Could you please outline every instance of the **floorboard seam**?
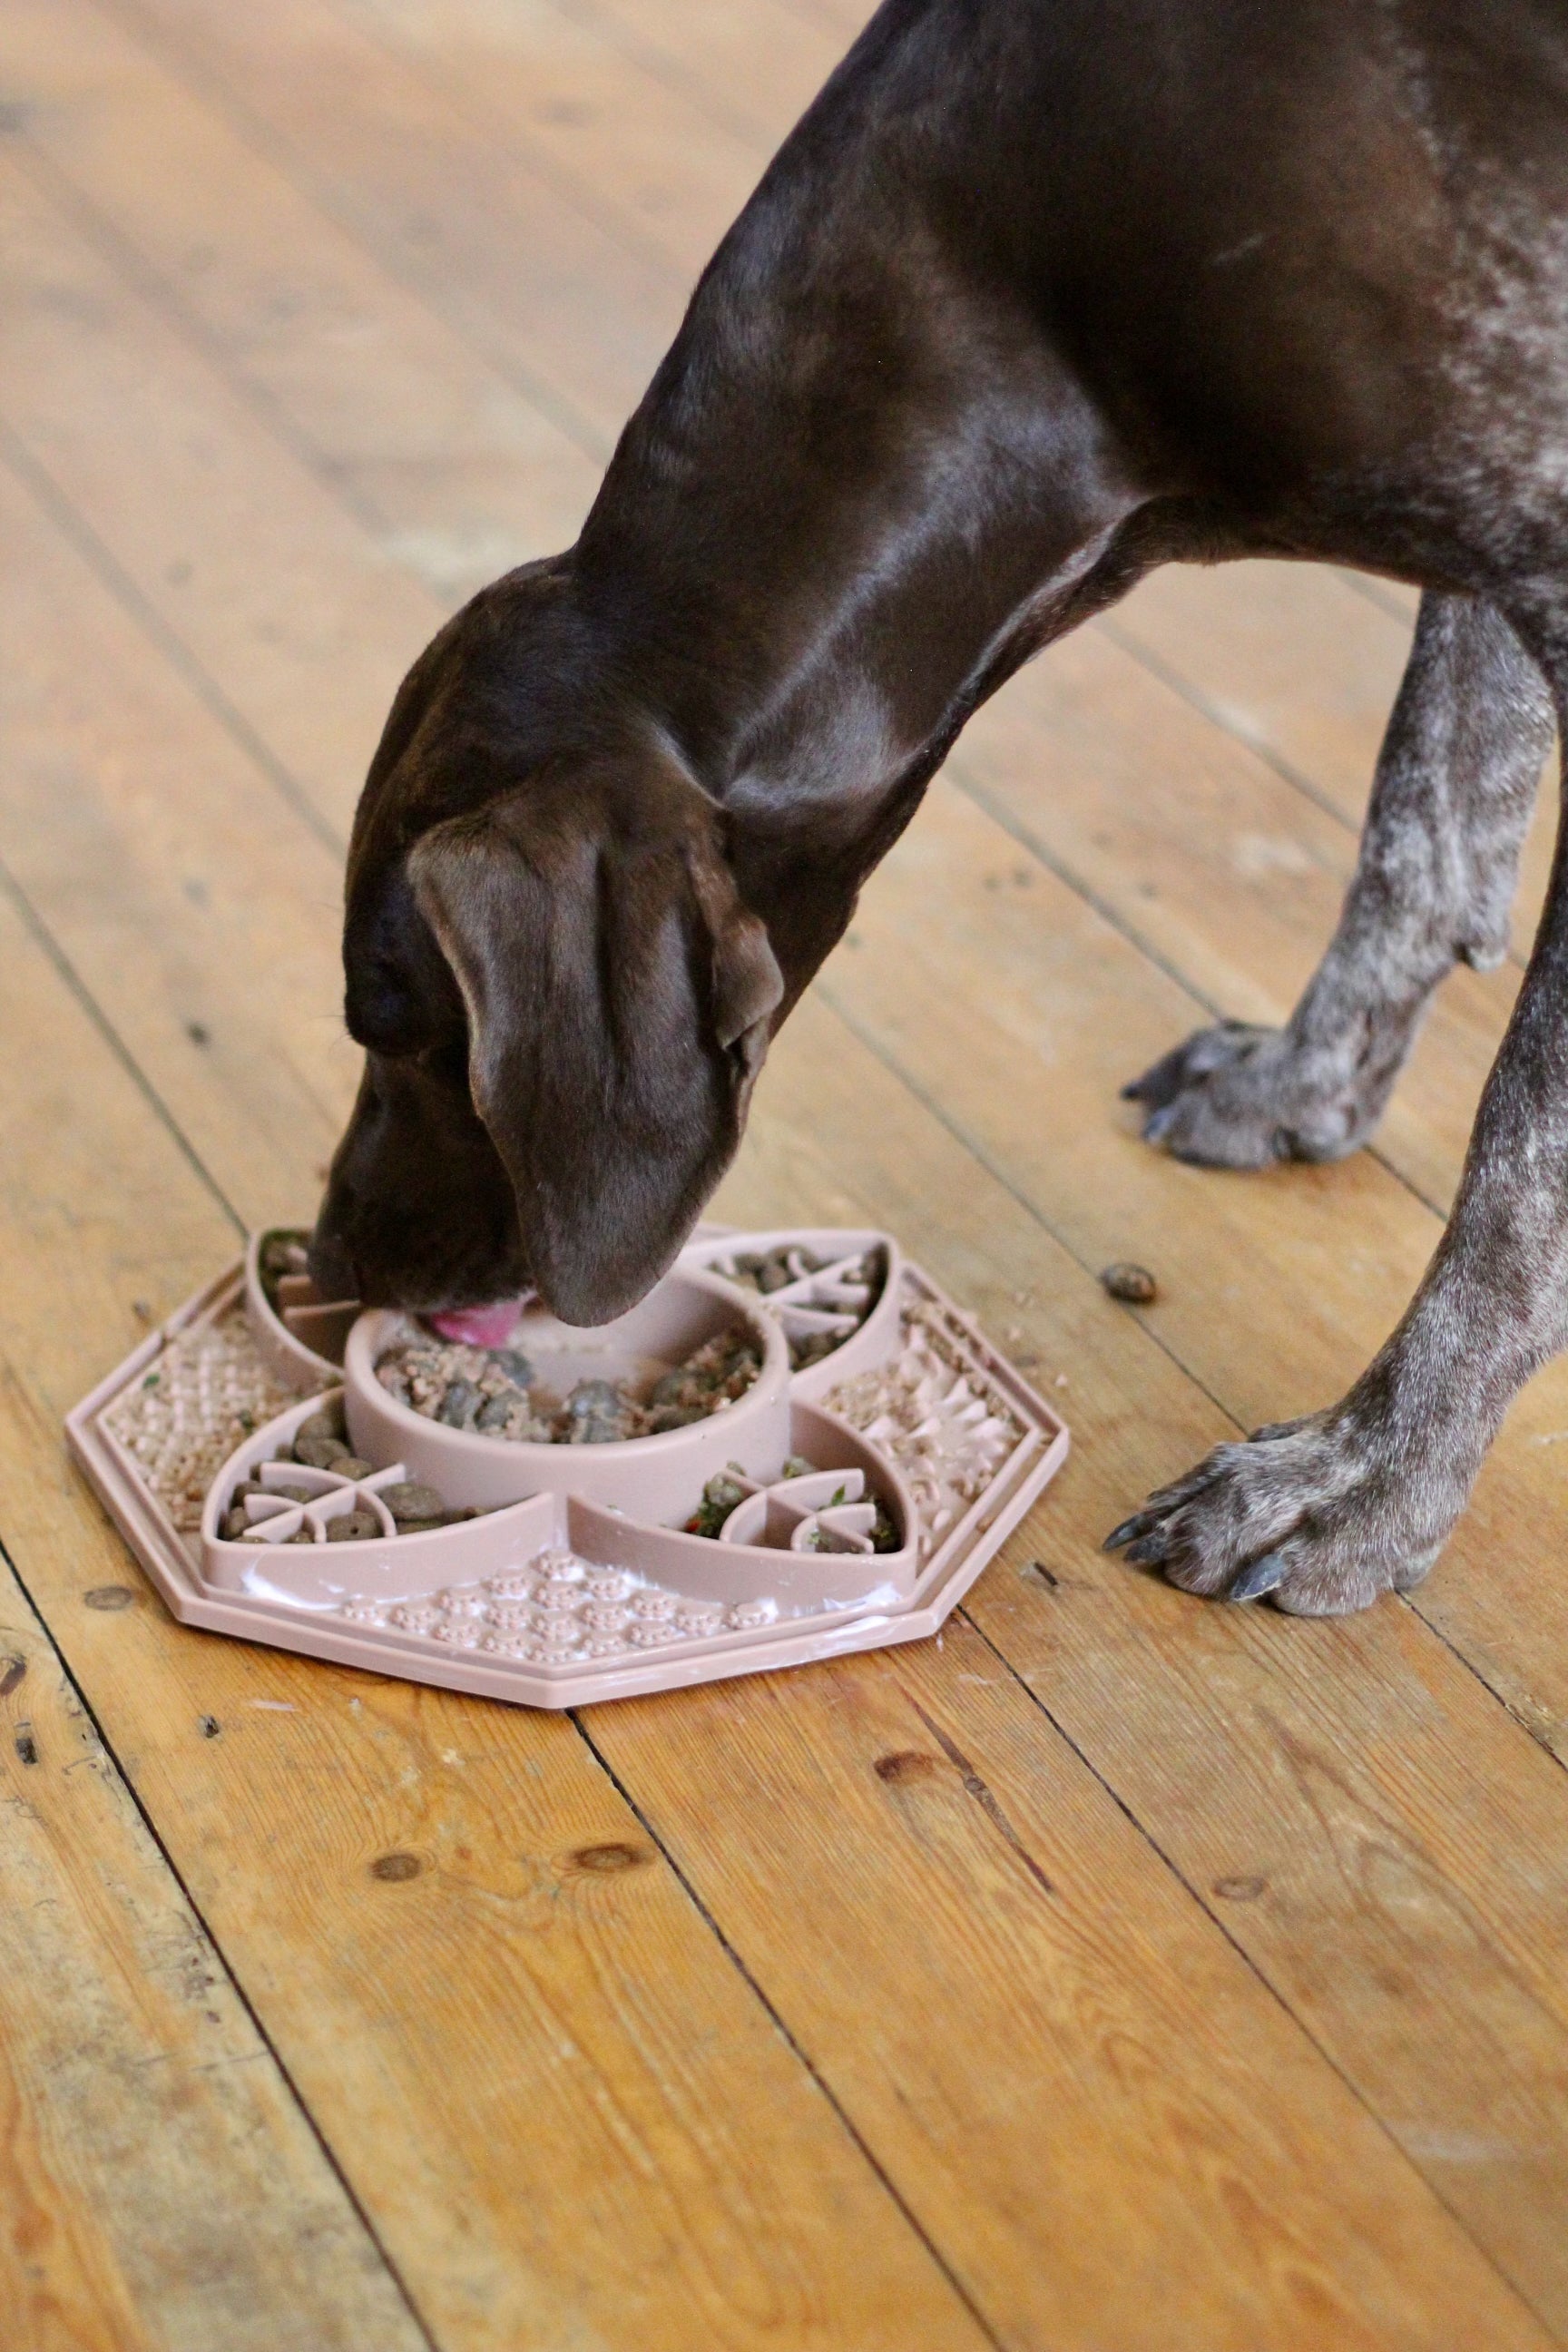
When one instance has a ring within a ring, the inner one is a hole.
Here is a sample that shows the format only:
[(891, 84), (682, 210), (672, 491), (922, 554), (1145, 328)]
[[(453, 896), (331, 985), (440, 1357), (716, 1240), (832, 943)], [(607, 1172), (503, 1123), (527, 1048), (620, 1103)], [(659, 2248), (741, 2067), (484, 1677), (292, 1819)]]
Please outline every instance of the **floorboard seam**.
[[(1239, 726), (1203, 688), (1172, 666), (1110, 614), (1099, 614), (1089, 625), (1096, 628), (1148, 673), (1229, 740), (1247, 751), (1359, 842), (1363, 829), (1301, 771), (1297, 769), (1264, 740)], [(1314, 862), (1348, 891), (1352, 877), (1314, 856)], [(1505, 959), (1516, 969), (1523, 972), (1530, 960), (1510, 942)]]
[[(960, 755), (949, 759), (943, 772), (950, 782), (1133, 948), (1216, 1023), (1226, 1018), (1220, 1005), (1130, 922), (1125, 916), (1044, 844), (1042, 838), (967, 770)], [(1447, 1226), (1447, 1212), (1422, 1192), (1412, 1178), (1392, 1163), (1374, 1142), (1361, 1147), (1409, 1195)]]
[(451, 610), (419, 572), (397, 558), (388, 544), (394, 529), (353, 488), (329, 454), (301, 434), (281, 400), (230, 360), (226, 348), (196, 311), (182, 299), (177, 289), (37, 139), (25, 134), (7, 150), (47, 202), (58, 209), (82, 240), (174, 334), (184, 341), (218, 382), (250, 415), (259, 428), (304, 470), (315, 488), (329, 497), (369, 539), (385, 562), (430, 597), (434, 614), (446, 618)]
[[(828, 986), (818, 981), (813, 984), (817, 996), (889, 1074), (1012, 1199), (1084, 1274), (1098, 1279), (1098, 1272), (1039, 1207), (885, 1048), (877, 1037), (849, 1013)], [(1450, 1654), (1459, 1661), (1495, 1704), (1565, 1772), (1568, 1762), (1512, 1706), (1508, 1697), (1408, 1595), (1394, 1595)], [(1158, 1331), (1140, 1320), (1136, 1326), (1143, 1339), (1157, 1348), (1185, 1380), (1215, 1408), (1234, 1433), (1246, 1435), (1238, 1418)]]
[[(523, 169), (628, 255), (643, 261), (689, 298), (698, 275), (675, 253), (650, 237), (614, 202), (603, 203), (595, 192), (530, 140), (526, 127), (481, 98), (476, 100), (464, 79), (443, 72), (432, 50), (420, 52), (406, 47), (374, 17), (353, 17), (353, 29), (400, 70), (437, 96), (456, 117), (509, 158), (520, 161)], [(342, 18), (344, 11), (331, 0), (322, 0), (331, 14)]]
[(580, 30), (588, 31), (595, 39), (689, 103), (712, 124), (755, 154), (759, 177), (792, 126), (775, 136), (764, 124), (743, 112), (731, 110), (700, 76), (690, 73), (677, 58), (654, 42), (642, 41), (617, 18), (606, 16), (590, 0), (549, 0), (553, 13)]
[(438, 2342), (423, 2315), (401, 2271), (370, 2218), (251, 2000), (240, 1979), (176, 1862), (36, 1599), (8, 1546), (0, 1538), (0, 1552), (62, 1674), (208, 1947), (320, 2151), (328, 2168), (380, 2259), (409, 2315), (431, 2352), (442, 2352)]
[[(1231, 742), (1244, 750), (1353, 839), (1359, 835), (1360, 826), (1319, 786), (1266, 740), (1237, 723), (1200, 684), (1167, 662), (1114, 614), (1120, 608), (1112, 607), (1088, 624)], [(1315, 855), (1313, 862), (1345, 887), (1350, 877)]]
[(954, 1613), (973, 1631), (1114, 1803), (1135, 1832), (1214, 1927), (1319, 2059), (1331, 2071), (1477, 2253), (1552, 2342), (1560, 2340), (1527, 2294), (1501, 2265), (1402, 2144), (1390, 2125), (1294, 2008), (1226, 1923), (1205, 1899), (1200, 1890), (1048, 1706), (1027, 1675), (1021, 1673), (974, 1618), (968, 1604), (961, 1603)]
[(5, 862), (0, 857), (0, 891), (11, 903), (18, 918), (59, 979), (205, 1191), (242, 1237), (246, 1231), (244, 1222), (117, 1031), (112, 1026)]
[(0, 416), (0, 457), (99, 581), (169, 662), (188, 688), (220, 724), (289, 809), (338, 860), (344, 856), (345, 843), (315, 808), (307, 793), (155, 607), (31, 451), (11, 423)]
[(476, 339), (462, 321), (437, 302), (418, 276), (402, 269), (393, 253), (369, 235), (353, 207), (331, 200), (334, 183), (320, 181), (288, 137), (244, 104), (223, 76), (197, 52), (175, 42), (132, 0), (91, 0), (132, 41), (153, 55), (172, 77), (229, 127), (241, 142), (353, 246), (393, 284), (478, 357), (601, 468), (611, 456), (612, 441), (574, 401), (550, 382), (520, 366), (508, 353), (494, 350)]
[(996, 2352), (1005, 2352), (1005, 2343), (942, 2251), (931, 2236), (868, 2141), (652, 1822), (647, 1814), (593, 1737), (581, 1708), (571, 1708), (568, 1714), (581, 1739), (668, 1864), (678, 1885), (774, 2029), (805, 2073), (920, 2243)]
[[(1098, 1271), (1035, 1202), (923, 1087), (842, 1003), (831, 987), (819, 979), (813, 983), (815, 993), (889, 1074), (1006, 1193), (1076, 1265), (1098, 1283)], [(1182, 1359), (1163, 1334), (1139, 1319), (1135, 1327), (1221, 1414), (1229, 1429), (1240, 1433), (1241, 1425), (1231, 1411)]]

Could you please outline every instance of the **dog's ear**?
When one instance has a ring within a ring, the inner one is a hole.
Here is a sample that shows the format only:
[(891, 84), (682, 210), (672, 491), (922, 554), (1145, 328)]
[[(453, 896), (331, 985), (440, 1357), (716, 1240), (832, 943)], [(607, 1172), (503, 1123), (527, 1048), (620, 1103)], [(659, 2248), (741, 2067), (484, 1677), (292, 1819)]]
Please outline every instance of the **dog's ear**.
[(469, 1091), (515, 1190), (524, 1254), (545, 1302), (568, 1323), (593, 1325), (626, 1310), (669, 1265), (734, 1150), (784, 983), (763, 923), (742, 904), (706, 804), (686, 785), (679, 821), (618, 826), (602, 822), (603, 798), (521, 793), (432, 829), (409, 855), (415, 899), (457, 978), (468, 1013)]

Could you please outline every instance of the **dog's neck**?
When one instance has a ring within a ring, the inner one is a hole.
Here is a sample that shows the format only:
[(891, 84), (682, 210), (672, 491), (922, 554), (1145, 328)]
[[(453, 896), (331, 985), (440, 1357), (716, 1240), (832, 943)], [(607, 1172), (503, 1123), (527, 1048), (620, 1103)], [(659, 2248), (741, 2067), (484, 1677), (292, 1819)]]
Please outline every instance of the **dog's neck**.
[(618, 668), (699, 783), (750, 835), (795, 853), (874, 863), (975, 704), (1052, 632), (1138, 499), (1092, 405), (1015, 298), (989, 289), (977, 264), (912, 210), (889, 235), (886, 175), (843, 155), (830, 183), (834, 220), (824, 221), (824, 181), (799, 133), (777, 161), (700, 285), (679, 336), (623, 437), (574, 556), (579, 594), (612, 638)]

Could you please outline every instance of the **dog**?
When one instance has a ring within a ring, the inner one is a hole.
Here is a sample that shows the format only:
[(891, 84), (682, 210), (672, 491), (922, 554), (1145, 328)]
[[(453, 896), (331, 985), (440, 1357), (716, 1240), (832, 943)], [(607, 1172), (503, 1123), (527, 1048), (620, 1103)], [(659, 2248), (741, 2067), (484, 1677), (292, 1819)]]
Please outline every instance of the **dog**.
[[(1208, 1028), (1132, 1083), (1152, 1144), (1231, 1169), (1350, 1153), (1372, 1133), (1432, 992), (1457, 960), (1484, 968), (1502, 957), (1520, 845), (1568, 688), (1568, 13), (1533, 0), (887, 0), (779, 153), (700, 281), (677, 339), (621, 439), (576, 546), (484, 590), (442, 630), (404, 682), (370, 772), (349, 848), (344, 945), (348, 1028), (367, 1052), (363, 1087), (330, 1174), (312, 1262), (322, 1288), (433, 1311), (536, 1289), (569, 1322), (593, 1325), (628, 1308), (668, 1267), (736, 1148), (763, 1057), (970, 714), (1023, 663), (1161, 563), (1269, 555), (1363, 567), (1423, 590), (1412, 654), (1379, 761), (1357, 871), (1324, 961), (1285, 1029)], [(1218, 1449), (1108, 1538), (1189, 1591), (1331, 1614), (1414, 1585), (1438, 1555), (1512, 1393), (1568, 1339), (1568, 877), (1560, 853), (1532, 961), (1482, 1099), (1451, 1221), (1404, 1320), (1344, 1399)]]

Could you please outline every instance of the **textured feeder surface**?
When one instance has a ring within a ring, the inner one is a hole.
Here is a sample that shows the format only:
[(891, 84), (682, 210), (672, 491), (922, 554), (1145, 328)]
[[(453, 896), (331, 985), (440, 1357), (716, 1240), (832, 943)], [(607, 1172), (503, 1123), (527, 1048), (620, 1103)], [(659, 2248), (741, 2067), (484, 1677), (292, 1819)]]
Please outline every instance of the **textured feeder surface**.
[[(335, 1454), (317, 1426), (342, 1410), (313, 1363), (300, 1364), (294, 1391), (279, 1388), (270, 1332), (234, 1303), (234, 1279), (215, 1286), (70, 1416), (77, 1452), (176, 1613), (193, 1622), (535, 1705), (560, 1706), (794, 1663), (931, 1633), (1060, 1462), (1068, 1441), (1058, 1419), (886, 1237), (759, 1234), (752, 1264), (786, 1276), (759, 1298), (764, 1316), (810, 1313), (843, 1323), (844, 1377), (825, 1395), (820, 1360), (790, 1381), (795, 1448), (784, 1476), (739, 1469), (707, 1483), (725, 1488), (723, 1519), (696, 1534), (647, 1517), (579, 1483), (594, 1457), (624, 1480), (602, 1448), (553, 1444), (507, 1500), (457, 1508), (415, 1535), (394, 1507), (412, 1474), (391, 1443)], [(722, 1314), (723, 1283), (678, 1270), (649, 1301), (708, 1286), (707, 1312)], [(693, 1456), (688, 1511), (702, 1513), (703, 1476)], [(354, 1348), (371, 1345), (379, 1318), (366, 1316)], [(816, 1305), (783, 1294), (816, 1285)], [(405, 1431), (432, 1425), (404, 1412)]]
[(183, 1533), (198, 1528), (208, 1488), (242, 1440), (292, 1403), (298, 1392), (283, 1386), (260, 1360), (243, 1307), (180, 1336), (163, 1349), (153, 1366), (119, 1397), (103, 1416), (105, 1426), (135, 1460), (149, 1488)]
[(723, 1605), (684, 1596), (626, 1573), (605, 1569), (556, 1547), (542, 1552), (528, 1570), (469, 1585), (452, 1586), (424, 1600), (387, 1603), (363, 1600), (347, 1601), (338, 1613), (352, 1625), (372, 1626), (498, 1657), (559, 1665), (607, 1659), (770, 1623), (779, 1612), (771, 1598)]
[(920, 1549), (928, 1556), (980, 1496), (1026, 1433), (1022, 1422), (965, 1334), (937, 1308), (921, 1303), (910, 1310), (902, 1320), (903, 1345), (894, 1360), (855, 1376), (829, 1392), (823, 1403), (892, 1458), (909, 1483), (920, 1512)]

